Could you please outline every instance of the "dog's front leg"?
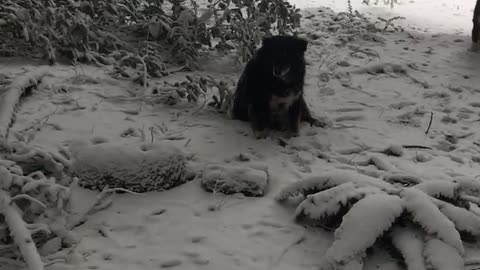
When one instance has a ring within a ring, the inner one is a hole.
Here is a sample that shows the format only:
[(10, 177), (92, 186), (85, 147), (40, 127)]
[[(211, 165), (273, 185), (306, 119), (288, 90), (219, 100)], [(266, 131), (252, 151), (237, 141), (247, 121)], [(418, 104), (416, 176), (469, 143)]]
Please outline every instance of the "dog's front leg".
[(301, 104), (300, 100), (296, 100), (290, 107), (288, 111), (288, 117), (287, 122), (288, 120), (288, 125), (287, 136), (290, 137), (295, 137), (299, 136), (299, 126), (301, 119)]
[(270, 132), (270, 117), (271, 113), (267, 106), (263, 104), (259, 103), (255, 103), (250, 105), (248, 111), (252, 129), (256, 139), (263, 139), (269, 136)]
[(479, 42), (480, 36), (480, 0), (478, 0), (475, 8), (472, 20), (473, 24), (472, 33), (471, 39), (472, 39), (471, 51), (472, 51), (476, 52), (480, 50), (480, 46)]

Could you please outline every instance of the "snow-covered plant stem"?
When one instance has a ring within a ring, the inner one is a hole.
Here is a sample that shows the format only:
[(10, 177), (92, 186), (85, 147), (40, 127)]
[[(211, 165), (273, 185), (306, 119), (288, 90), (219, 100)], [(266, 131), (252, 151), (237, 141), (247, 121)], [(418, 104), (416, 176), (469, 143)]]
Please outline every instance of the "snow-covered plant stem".
[(21, 211), (15, 204), (12, 200), (8, 192), (0, 189), (0, 212), (4, 217), (15, 243), (19, 248), (22, 255), (27, 265), (29, 270), (44, 270), (44, 266), (42, 261), (37, 250), (34, 242), (31, 236), (31, 234), (21, 216)]

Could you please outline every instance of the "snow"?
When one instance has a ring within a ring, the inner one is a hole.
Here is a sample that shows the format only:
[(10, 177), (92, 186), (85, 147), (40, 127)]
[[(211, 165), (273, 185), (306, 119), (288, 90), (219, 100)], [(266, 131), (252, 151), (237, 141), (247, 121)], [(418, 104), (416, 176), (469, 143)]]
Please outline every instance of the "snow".
[(383, 234), (403, 212), (402, 201), (399, 197), (384, 194), (373, 194), (355, 204), (343, 218), (341, 225), (335, 232), (335, 241), (325, 254), (325, 263), (333, 265), (341, 265), (348, 262), (358, 256), (362, 256), (366, 250), (376, 241), (377, 237)]
[(469, 211), (463, 208), (457, 207), (450, 204), (442, 203), (437, 203), (441, 212), (453, 222), (458, 230), (462, 232), (466, 232), (474, 236), (480, 235), (480, 217)]
[[(468, 34), (471, 30), (471, 14), (475, 5), (476, 0), (452, 0), (448, 1), (442, 0), (416, 0), (412, 1), (408, 0), (400, 0), (400, 5), (396, 6), (392, 9), (384, 5), (382, 0), (380, 0), (378, 5), (373, 5), (373, 3), (369, 6), (362, 4), (363, 0), (351, 0), (352, 8), (362, 13), (366, 13), (373, 17), (391, 18), (395, 16), (404, 16), (408, 19), (401, 24), (414, 30), (427, 33), (457, 33)], [(317, 1), (319, 0), (296, 0), (292, 2), (299, 8), (306, 8), (319, 5), (324, 5), (339, 11), (346, 11), (348, 7), (347, 1), (327, 0)], [(376, 2), (372, 0), (369, 2)]]
[(300, 217), (305, 216), (313, 220), (320, 220), (326, 217), (332, 216), (338, 213), (343, 207), (347, 207), (350, 203), (362, 199), (366, 196), (371, 194), (382, 193), (379, 189), (372, 187), (359, 187), (350, 182), (348, 182), (319, 193), (308, 195), (306, 199), (300, 204), (298, 206), (296, 210), (295, 216)]
[(412, 226), (404, 226), (406, 227), (395, 226), (392, 230), (391, 235), (392, 243), (400, 252), (407, 266), (407, 270), (426, 270), (424, 258), (423, 254), (424, 248), (424, 243), (423, 234), (420, 230), (416, 229)]
[(458, 183), (459, 183), (460, 190), (468, 194), (474, 195), (474, 196), (478, 197), (480, 194), (480, 183), (476, 178), (468, 177), (454, 177), (453, 180)]
[(424, 254), (427, 263), (431, 268), (441, 270), (458, 270), (465, 269), (463, 259), (454, 249), (454, 248), (442, 241), (434, 238), (426, 242), (425, 247)]
[(414, 187), (421, 190), (425, 193), (433, 197), (439, 198), (438, 197), (440, 196), (445, 197), (451, 199), (455, 199), (458, 195), (459, 184), (452, 181), (429, 181), (418, 184)]
[[(295, 4), (304, 9), (303, 30), (320, 38), (310, 42), (307, 52), (306, 100), (316, 115), (332, 119), (333, 127), (322, 129), (302, 125), (299, 138), (288, 139), (285, 147), (278, 145), (277, 139), (253, 140), (248, 124), (233, 120), (206, 108), (202, 109), (183, 103), (171, 106), (130, 99), (123, 100), (110, 98), (116, 96), (130, 97), (130, 92), (144, 92), (143, 87), (129, 82), (110, 79), (106, 69), (88, 66), (40, 66), (33, 61), (0, 59), (0, 72), (16, 78), (26, 70), (39, 70), (45, 67), (51, 74), (31, 97), (26, 97), (18, 108), (15, 122), (10, 131), (10, 142), (22, 136), (32, 144), (54, 151), (66, 142), (101, 137), (116, 145), (158, 142), (163, 141), (182, 149), (200, 173), (208, 164), (233, 165), (240, 153), (252, 161), (268, 164), (270, 178), (268, 190), (261, 198), (226, 196), (221, 198), (203, 190), (199, 178), (164, 192), (151, 192), (144, 195), (118, 194), (111, 207), (88, 218), (87, 222), (75, 230), (81, 240), (75, 251), (65, 250), (67, 263), (55, 262), (47, 269), (124, 269), (153, 270), (168, 266), (172, 269), (244, 270), (277, 269), (318, 269), (322, 257), (332, 243), (332, 234), (318, 230), (308, 230), (295, 224), (291, 217), (292, 213), (274, 201), (276, 195), (291, 196), (305, 188), (294, 184), (305, 178), (309, 187), (325, 182), (331, 175), (344, 180), (330, 183), (327, 187), (348, 182), (390, 190), (392, 185), (361, 173), (381, 176), (390, 174), (371, 162), (372, 153), (397, 175), (412, 175), (425, 181), (427, 187), (432, 181), (460, 179), (460, 185), (472, 192), (479, 192), (477, 179), (480, 156), (478, 144), (479, 132), (480, 55), (469, 52), (472, 10), (476, 0), (427, 0), (405, 1), (394, 8), (362, 5), (360, 0), (352, 0), (352, 7), (374, 19), (404, 16), (405, 20), (394, 21), (394, 25), (403, 25), (408, 32), (375, 32), (381, 43), (355, 38), (343, 43), (345, 33), (358, 33), (364, 25), (351, 27), (334, 22), (331, 13), (318, 7), (326, 5), (337, 11), (347, 12), (346, 1), (330, 0), (294, 0)], [(330, 252), (339, 250), (350, 256), (372, 243), (374, 230), (382, 231), (400, 209), (394, 196), (371, 195), (372, 201), (367, 201), (369, 209), (360, 211), (362, 215), (369, 214), (365, 224), (351, 223), (344, 226), (342, 237), (353, 235), (354, 243), (338, 242)], [(447, 257), (463, 247), (452, 223), (444, 223), (440, 217), (446, 215), (431, 207), (422, 208), (427, 199), (416, 193), (406, 192), (407, 208), (415, 213), (417, 220), (453, 248), (431, 241), (430, 250), (445, 250), (430, 258), (450, 260), (442, 263), (455, 263), (456, 258)], [(205, 61), (196, 75), (208, 74), (217, 79), (237, 80), (242, 68), (229, 57)], [(73, 191), (72, 211), (81, 213), (95, 198), (96, 192), (76, 187)], [(381, 256), (365, 266), (366, 270), (380, 269), (397, 270), (389, 256)], [(399, 67), (409, 72), (370, 74), (361, 71), (380, 66)], [(395, 155), (384, 155), (371, 149), (385, 149), (386, 145), (396, 145)], [(305, 236), (305, 241), (291, 247), (283, 254), (285, 247), (301, 236)], [(184, 73), (177, 73), (165, 79), (171, 82), (184, 79)], [(479, 256), (479, 247), (466, 245), (467, 253)], [(477, 230), (477, 226), (465, 218), (463, 227)], [(408, 148), (398, 149), (398, 145), (423, 146), (432, 149)], [(380, 219), (375, 207), (383, 209), (388, 218)], [(209, 211), (212, 204), (222, 204), (218, 211)], [(133, 163), (122, 169), (138, 171)], [(330, 25), (340, 28), (337, 33), (328, 31)], [(102, 160), (119, 158), (115, 153)], [(431, 130), (425, 134), (432, 114)], [(97, 152), (91, 151), (91, 157), (97, 159)], [(432, 191), (438, 195), (441, 184)], [(352, 210), (367, 205), (356, 204)], [(117, 154), (128, 150), (122, 146)], [(56, 253), (48, 258), (63, 257)], [(292, 189), (286, 193), (282, 192), (291, 185)], [(12, 270), (1, 264), (0, 269)], [(271, 263), (278, 258), (274, 268)]]
[(304, 180), (286, 186), (276, 197), (277, 200), (281, 201), (293, 196), (306, 193), (314, 193), (340, 185), (346, 183), (354, 183), (363, 186), (368, 186), (375, 187), (379, 189), (393, 189), (393, 187), (389, 184), (372, 177), (347, 170), (332, 170), (330, 171), (316, 176), (312, 176)]
[(412, 216), (414, 221), (420, 225), (428, 234), (434, 235), (457, 250), (457, 252), (463, 255), (464, 253), (464, 248), (458, 232), (455, 228), (455, 225), (449, 220), (445, 219), (445, 217), (439, 209), (435, 205), (426, 194), (414, 188), (409, 188), (402, 191), (400, 195), (403, 199), (405, 210), (409, 212)]
[(14, 112), (19, 101), (20, 97), (24, 93), (25, 88), (36, 85), (46, 74), (46, 70), (37, 70), (35, 73), (29, 76), (20, 76), (12, 80), (8, 75), (6, 78), (2, 78), (2, 81), (5, 80), (5, 84), (9, 83), (8, 87), (6, 87), (0, 92), (1, 96), (0, 109), (0, 140), (3, 141), (7, 138), (8, 133), (8, 129), (10, 126)]

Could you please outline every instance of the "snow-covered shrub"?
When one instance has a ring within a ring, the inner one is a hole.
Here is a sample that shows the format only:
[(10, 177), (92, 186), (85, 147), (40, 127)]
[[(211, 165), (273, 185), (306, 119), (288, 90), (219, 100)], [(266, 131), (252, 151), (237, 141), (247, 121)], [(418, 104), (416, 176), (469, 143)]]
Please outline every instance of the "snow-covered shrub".
[(86, 188), (97, 190), (102, 190), (106, 185), (110, 188), (124, 188), (136, 192), (160, 191), (170, 189), (186, 182), (186, 159), (183, 153), (179, 149), (168, 143), (138, 144), (125, 144), (102, 142), (95, 144), (90, 144), (89, 142), (77, 141), (70, 144), (70, 150), (72, 157), (70, 172), (74, 175), (80, 178), (79, 184)]
[(0, 159), (0, 247), (0, 259), (2, 259), (2, 265), (8, 265), (8, 262), (15, 262), (22, 265), (21, 259), (26, 263), (26, 269), (43, 270), (44, 266), (37, 248), (39, 248), (42, 254), (47, 255), (58, 251), (62, 248), (71, 246), (77, 242), (76, 238), (68, 228), (66, 224), (66, 212), (70, 196), (70, 189), (58, 184), (55, 178), (47, 178), (42, 172), (38, 171), (28, 175), (24, 175), (21, 167), (9, 160)]
[(256, 164), (248, 167), (228, 165), (211, 165), (207, 166), (202, 176), (201, 184), (204, 189), (211, 192), (220, 192), (226, 194), (242, 193), (246, 196), (263, 196), (268, 183), (268, 171), (266, 166), (261, 166)]
[(326, 228), (336, 225), (335, 240), (324, 256), (321, 269), (336, 269), (354, 264), (356, 265), (363, 261), (366, 255), (366, 250), (376, 243), (380, 237), (387, 237), (400, 254), (409, 270), (438, 269), (460, 270), (464, 267), (463, 257), (465, 253), (462, 238), (467, 236), (471, 239), (480, 236), (480, 217), (470, 210), (470, 205), (477, 202), (479, 183), (474, 179), (460, 178), (449, 181), (419, 181), (411, 186), (395, 185), (395, 178), (404, 183), (400, 173), (396, 173), (396, 177), (387, 179), (378, 179), (349, 171), (335, 170), (294, 183), (284, 188), (276, 198), (280, 203), (292, 197), (302, 196), (303, 200), (297, 207), (295, 214), (297, 220), (312, 222)]
[(196, 66), (199, 57), (208, 47), (224, 52), (235, 48), (241, 58), (248, 58), (262, 36), (270, 34), (276, 30), (282, 33), (291, 32), (300, 25), (300, 11), (284, 0), (255, 0), (251, 1), (231, 0), (209, 1), (208, 7), (202, 10), (199, 1), (170, 0), (164, 1), (151, 0), (83, 1), (73, 4), (69, 1), (9, 0), (0, 2), (0, 25), (2, 29), (0, 56), (36, 55), (41, 52), (52, 64), (60, 56), (66, 57), (74, 62), (79, 61), (102, 64), (118, 64), (118, 72), (127, 74), (133, 69), (146, 68), (149, 76), (160, 76), (167, 71), (164, 64), (174, 62), (192, 67)]
[[(399, 0), (382, 0), (383, 4), (387, 5), (391, 5), (390, 6), (392, 9), (394, 6), (399, 4)], [(369, 5), (371, 4), (370, 0), (363, 0), (363, 3), (367, 5)], [(374, 0), (372, 1), (374, 5), (378, 5), (381, 0)]]
[(4, 153), (4, 157), (9, 160), (13, 161), (22, 169), (25, 174), (29, 174), (38, 171), (42, 171), (47, 176), (52, 176), (57, 179), (62, 180), (65, 170), (69, 167), (70, 163), (67, 157), (57, 152), (48, 151), (42, 147), (30, 145), (24, 142), (15, 142), (9, 144), (10, 151)]

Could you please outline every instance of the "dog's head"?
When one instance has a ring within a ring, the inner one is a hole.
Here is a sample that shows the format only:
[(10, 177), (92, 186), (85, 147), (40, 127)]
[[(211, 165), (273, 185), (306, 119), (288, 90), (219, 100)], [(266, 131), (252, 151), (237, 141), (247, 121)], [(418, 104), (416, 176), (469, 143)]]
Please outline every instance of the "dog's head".
[(285, 82), (291, 82), (299, 78), (299, 76), (303, 76), (305, 71), (305, 62), (304, 55), (307, 48), (308, 42), (304, 39), (292, 36), (272, 36), (264, 39), (262, 43), (262, 53), (269, 65), (273, 76)]

